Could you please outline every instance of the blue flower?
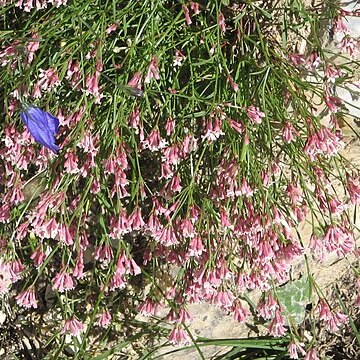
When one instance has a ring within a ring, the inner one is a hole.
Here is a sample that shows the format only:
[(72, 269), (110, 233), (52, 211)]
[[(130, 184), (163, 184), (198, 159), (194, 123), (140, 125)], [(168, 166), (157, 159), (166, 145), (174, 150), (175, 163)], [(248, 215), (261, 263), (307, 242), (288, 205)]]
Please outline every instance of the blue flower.
[(59, 126), (59, 120), (55, 117), (49, 113), (42, 110), (36, 107), (25, 105), (24, 110), (20, 113), (20, 117), (35, 140), (37, 142), (46, 147), (50, 149), (55, 153), (56, 153), (60, 150), (59, 146), (55, 144), (55, 136), (58, 130)]

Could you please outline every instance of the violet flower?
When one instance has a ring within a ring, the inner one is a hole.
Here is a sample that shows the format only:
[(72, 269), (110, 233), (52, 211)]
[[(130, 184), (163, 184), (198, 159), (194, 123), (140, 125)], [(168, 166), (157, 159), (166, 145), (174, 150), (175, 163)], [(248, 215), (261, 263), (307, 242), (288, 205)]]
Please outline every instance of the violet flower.
[(50, 149), (55, 153), (56, 153), (60, 150), (59, 146), (55, 144), (55, 136), (58, 130), (59, 126), (59, 120), (51, 114), (31, 105), (25, 105), (24, 110), (20, 113), (20, 117), (35, 140), (37, 142), (46, 147)]

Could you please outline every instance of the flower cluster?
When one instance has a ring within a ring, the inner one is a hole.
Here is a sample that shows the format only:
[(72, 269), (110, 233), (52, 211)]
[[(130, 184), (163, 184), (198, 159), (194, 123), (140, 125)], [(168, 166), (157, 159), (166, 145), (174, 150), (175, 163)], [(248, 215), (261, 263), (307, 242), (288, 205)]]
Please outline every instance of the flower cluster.
[[(27, 311), (41, 311), (40, 290), (56, 293), (56, 308), (64, 323), (53, 332), (80, 338), (95, 327), (112, 329), (123, 312), (128, 319), (136, 316), (161, 317), (170, 324), (169, 341), (175, 345), (191, 342), (187, 329), (193, 318), (188, 309), (190, 304), (207, 302), (233, 314), (235, 321), (246, 322), (252, 316), (244, 295), (255, 289), (262, 293), (256, 311), (266, 322), (269, 335), (283, 337), (294, 325), (286, 320), (283, 301), (276, 293), (277, 287), (290, 280), (291, 266), (304, 254), (310, 253), (316, 260), (323, 261), (329, 253), (344, 257), (356, 251), (355, 236), (349, 214), (352, 205), (360, 204), (360, 179), (358, 169), (337, 156), (345, 144), (339, 124), (346, 105), (336, 96), (336, 84), (352, 75), (348, 67), (334, 64), (316, 48), (304, 55), (283, 47), (268, 35), (273, 32), (262, 14), (250, 3), (223, 9), (190, 1), (178, 6), (164, 0), (164, 7), (149, 8), (149, 3), (136, 2), (114, 9), (112, 4), (105, 4), (103, 22), (80, 1), (66, 8), (68, 21), (58, 33), (58, 17), (67, 1), (30, 1), (7, 5), (14, 13), (14, 6), (32, 13), (39, 23), (36, 30), (26, 22), (22, 39), (7, 34), (7, 43), (0, 48), (1, 73), (7, 93), (0, 151), (0, 295), (13, 298)], [(334, 312), (322, 298), (314, 313), (330, 331), (337, 331), (347, 320), (345, 314)], [(317, 359), (317, 352), (305, 340), (292, 335), (289, 352), (295, 360), (300, 352), (308, 359)], [(340, 9), (334, 20), (334, 31), (346, 34), (340, 44), (353, 57), (357, 48), (347, 33), (342, 18), (349, 15)], [(328, 126), (321, 122), (308, 96), (309, 92), (318, 94), (331, 120)], [(297, 236), (298, 225), (313, 219), (310, 242)], [(142, 15), (155, 12), (161, 31), (148, 26)], [(318, 77), (317, 85), (303, 79), (304, 71)], [(332, 184), (340, 180), (345, 191), (338, 191)], [(175, 41), (172, 47), (163, 39), (165, 34)], [(117, 19), (126, 19), (126, 27), (114, 20), (115, 10)], [(41, 12), (50, 3), (58, 9)]]

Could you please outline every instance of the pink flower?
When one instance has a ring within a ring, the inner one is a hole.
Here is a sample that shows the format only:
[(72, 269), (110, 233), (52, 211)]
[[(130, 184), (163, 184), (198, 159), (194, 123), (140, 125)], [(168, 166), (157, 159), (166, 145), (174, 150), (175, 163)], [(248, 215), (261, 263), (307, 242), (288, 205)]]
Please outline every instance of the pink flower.
[(331, 112), (336, 112), (338, 109), (342, 104), (343, 103), (342, 100), (337, 97), (326, 95), (325, 97), (324, 95), (324, 100), (326, 104), (326, 105)]
[(96, 251), (95, 255), (95, 259), (98, 260), (105, 262), (107, 265), (113, 258), (113, 252), (109, 244), (105, 242), (104, 246), (99, 246)]
[(66, 290), (70, 290), (74, 289), (74, 285), (73, 280), (70, 274), (69, 274), (64, 271), (62, 271), (56, 275), (53, 280), (53, 287), (52, 285), (53, 290), (58, 290), (59, 292), (63, 292)]
[(275, 317), (274, 318), (271, 322), (269, 326), (269, 334), (276, 337), (280, 337), (283, 336), (286, 331), (285, 324), (285, 320), (281, 313), (281, 312), (278, 308), (275, 313)]
[(342, 32), (346, 34), (349, 34), (349, 31), (347, 27), (344, 22), (344, 18), (340, 15), (341, 16), (337, 16), (334, 20), (334, 24), (333, 29), (334, 29), (334, 33), (338, 33)]
[(202, 242), (201, 237), (197, 235), (198, 236), (196, 236), (190, 240), (188, 250), (189, 255), (192, 256), (197, 257), (201, 256), (202, 253), (205, 252), (205, 248)]
[(35, 249), (35, 250), (30, 257), (34, 262), (34, 264), (37, 268), (38, 267), (43, 263), (47, 256), (42, 250), (42, 249), (39, 245), (39, 247)]
[(311, 349), (306, 353), (306, 358), (305, 356), (304, 360), (319, 360), (318, 356), (317, 355), (317, 350), (313, 348)]
[(248, 310), (244, 307), (242, 305), (239, 301), (233, 308), (234, 314), (234, 319), (239, 322), (241, 323), (246, 321), (247, 319), (251, 314), (249, 310)]
[(135, 90), (142, 91), (142, 73), (140, 72), (136, 72), (133, 76), (129, 81), (127, 85), (134, 88)]
[(11, 270), (9, 265), (8, 264), (4, 264), (0, 262), (0, 275), (1, 273), (0, 280), (0, 295), (4, 294), (8, 292), (11, 285), (13, 281), (12, 280)]
[(250, 119), (255, 123), (257, 124), (261, 124), (262, 120), (265, 116), (265, 114), (264, 113), (260, 111), (260, 109), (252, 105), (247, 109), (247, 114)]
[(160, 314), (161, 307), (160, 303), (154, 301), (150, 299), (148, 299), (138, 306), (138, 311), (143, 315), (148, 317), (153, 316), (159, 316)]
[(200, 13), (199, 6), (199, 4), (195, 2), (191, 1), (190, 2), (190, 6), (191, 10), (195, 13), (193, 14), (196, 15)]
[(145, 226), (145, 222), (143, 220), (140, 207), (137, 206), (134, 211), (130, 216), (129, 219), (129, 223), (132, 228), (132, 230), (137, 230), (137, 231), (141, 229)]
[(290, 122), (287, 121), (284, 126), (282, 135), (285, 143), (289, 143), (294, 140), (295, 136), (299, 136), (299, 133)]
[(106, 33), (109, 34), (110, 34), (116, 30), (118, 25), (115, 23), (111, 24), (106, 30)]
[(169, 118), (168, 118), (166, 123), (165, 128), (167, 136), (169, 136), (174, 132), (175, 128), (175, 119)]
[(338, 46), (341, 50), (343, 52), (347, 54), (352, 58), (355, 58), (358, 52), (358, 41), (357, 41), (353, 38), (348, 36), (344, 36), (342, 40), (338, 45)]
[(295, 54), (289, 54), (289, 58), (292, 63), (296, 66), (299, 66), (304, 64), (305, 62), (305, 57), (304, 55), (293, 53)]
[(232, 119), (229, 119), (229, 123), (230, 127), (234, 129), (235, 130), (240, 133), (244, 133), (245, 129), (243, 124)]
[(155, 129), (151, 131), (151, 132), (147, 138), (147, 139), (142, 142), (142, 148), (144, 149), (148, 148), (151, 151), (157, 151), (162, 149), (166, 147), (167, 141), (161, 138), (160, 133), (158, 129)]
[(192, 22), (189, 11), (188, 7), (185, 5), (182, 6), (184, 12), (186, 23), (189, 27), (192, 23)]
[(316, 132), (311, 135), (307, 140), (304, 150), (309, 156), (312, 161), (316, 160), (315, 159), (316, 155), (321, 154), (326, 154), (330, 156), (335, 154), (343, 147), (343, 143), (339, 134), (337, 133), (332, 133), (327, 127), (323, 127)]
[(190, 339), (185, 331), (181, 328), (177, 326), (171, 331), (171, 332), (169, 336), (169, 342), (174, 345), (185, 345), (189, 343), (190, 341)]
[(231, 291), (227, 290), (228, 291), (224, 291), (214, 292), (212, 296), (211, 297), (211, 303), (221, 308), (228, 309), (230, 309), (233, 305), (233, 303), (235, 299), (235, 297)]
[(227, 78), (227, 80), (232, 88), (234, 92), (237, 92), (239, 89), (238, 85), (230, 75), (228, 75)]
[(223, 14), (220, 11), (217, 22), (219, 27), (220, 27), (221, 31), (224, 33), (226, 30), (225, 18)]
[(355, 176), (350, 176), (348, 173), (347, 178), (347, 188), (352, 204), (357, 205), (355, 204), (360, 204), (360, 178)]
[(16, 300), (17, 304), (24, 307), (30, 309), (28, 308), (34, 307), (32, 308), (37, 308), (37, 303), (35, 295), (35, 292), (33, 288), (30, 288), (20, 293), (16, 296)]
[(151, 62), (149, 66), (148, 72), (145, 78), (145, 83), (149, 83), (152, 78), (159, 80), (160, 78), (159, 74), (158, 59), (154, 56), (151, 61)]
[(341, 69), (336, 66), (332, 67), (329, 65), (328, 64), (325, 70), (324, 74), (330, 81), (334, 81), (335, 79), (340, 77), (342, 76), (342, 72)]
[(298, 352), (299, 350), (304, 357), (306, 353), (303, 347), (304, 347), (304, 343), (302, 343), (298, 341), (294, 341), (292, 340), (289, 345), (289, 354), (290, 359), (299, 359), (298, 354)]
[(107, 310), (99, 314), (97, 324), (100, 326), (105, 328), (108, 327), (111, 322), (112, 318), (112, 317), (109, 311)]
[(79, 321), (74, 317), (71, 318), (65, 321), (65, 323), (61, 332), (62, 334), (69, 333), (74, 336), (76, 336), (85, 331), (85, 327), (83, 323)]

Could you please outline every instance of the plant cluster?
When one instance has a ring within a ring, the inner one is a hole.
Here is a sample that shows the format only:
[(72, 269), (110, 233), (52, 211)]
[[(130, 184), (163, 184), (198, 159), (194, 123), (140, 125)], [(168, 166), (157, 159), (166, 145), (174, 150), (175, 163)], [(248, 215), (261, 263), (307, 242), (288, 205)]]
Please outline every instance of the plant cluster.
[[(286, 313), (277, 293), (278, 286), (288, 281), (291, 266), (300, 257), (312, 256), (321, 262), (329, 252), (344, 257), (356, 252), (353, 220), (350, 215), (351, 208), (360, 202), (360, 180), (357, 168), (338, 153), (344, 145), (341, 127), (347, 108), (335, 90), (352, 81), (354, 59), (359, 45), (347, 32), (346, 17), (359, 15), (356, 11), (348, 13), (332, 2), (309, 7), (298, 0), (290, 0), (271, 4), (259, 1), (124, 1), (102, 0), (78, 1), (14, 1), (1, 0), (0, 68), (2, 113), (0, 147), (0, 292), (2, 301), (32, 313), (48, 307), (43, 294), (52, 293), (51, 309), (55, 314), (47, 342), (49, 356), (59, 355), (70, 340), (74, 343), (79, 358), (101, 346), (113, 327), (133, 321), (137, 312), (156, 317), (161, 309), (168, 309), (164, 320), (171, 325), (169, 341), (177, 345), (195, 340), (187, 327), (193, 316), (187, 309), (189, 304), (206, 301), (234, 314), (235, 320), (242, 322), (252, 316), (245, 298), (249, 290), (258, 289), (263, 293), (256, 309), (258, 316), (268, 321), (268, 334), (279, 337), (290, 335), (289, 354), (295, 360), (300, 353), (308, 360), (316, 358), (316, 336), (306, 344), (290, 315)], [(319, 287), (309, 271), (307, 284), (310, 298), (315, 295), (320, 299), (309, 316), (321, 320), (328, 329), (335, 331), (348, 320), (346, 315), (330, 308)], [(345, 60), (338, 66), (322, 45), (317, 32), (326, 23), (342, 39), (338, 44)], [(302, 239), (297, 230), (300, 222), (308, 222), (312, 228), (312, 239)], [(323, 113), (331, 119), (324, 124)]]

